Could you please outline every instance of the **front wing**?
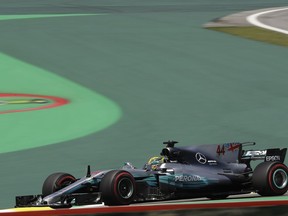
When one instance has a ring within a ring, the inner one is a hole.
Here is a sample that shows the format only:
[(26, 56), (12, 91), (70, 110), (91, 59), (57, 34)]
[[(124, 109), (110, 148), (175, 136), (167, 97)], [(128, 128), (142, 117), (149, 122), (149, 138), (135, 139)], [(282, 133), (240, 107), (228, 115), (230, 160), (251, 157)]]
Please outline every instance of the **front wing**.
[(61, 196), (61, 201), (56, 203), (48, 204), (42, 201), (43, 197), (42, 195), (34, 195), (16, 196), (15, 200), (16, 204), (15, 207), (33, 207), (37, 206), (39, 207), (48, 206), (54, 208), (67, 208), (71, 207), (75, 205), (77, 206), (85, 205), (98, 204), (102, 203), (101, 198), (101, 193), (97, 192), (98, 193), (78, 193), (66, 195)]

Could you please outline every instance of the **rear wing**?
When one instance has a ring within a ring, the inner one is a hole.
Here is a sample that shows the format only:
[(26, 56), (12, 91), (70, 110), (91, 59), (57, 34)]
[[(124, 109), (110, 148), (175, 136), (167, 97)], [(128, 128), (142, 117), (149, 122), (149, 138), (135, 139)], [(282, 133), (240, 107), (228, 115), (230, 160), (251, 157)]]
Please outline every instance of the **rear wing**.
[(278, 161), (282, 163), (284, 162), (286, 156), (287, 148), (279, 149), (281, 148), (272, 148), (274, 149), (260, 150), (243, 150), (242, 153), (241, 160), (263, 160), (269, 162), (269, 161), (274, 162)]

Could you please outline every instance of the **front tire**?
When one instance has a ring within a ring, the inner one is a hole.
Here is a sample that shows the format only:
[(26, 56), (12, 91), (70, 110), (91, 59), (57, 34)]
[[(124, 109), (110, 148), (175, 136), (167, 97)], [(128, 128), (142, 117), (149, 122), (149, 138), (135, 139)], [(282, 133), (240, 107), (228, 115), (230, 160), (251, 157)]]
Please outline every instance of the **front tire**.
[(136, 191), (136, 187), (134, 178), (129, 172), (121, 170), (112, 170), (105, 174), (105, 175), (102, 179), (100, 185), (100, 191), (102, 194), (102, 198), (106, 206), (107, 205), (128, 205), (133, 202), (135, 193)]
[(287, 166), (282, 163), (278, 162), (263, 162), (258, 165), (255, 169), (252, 178), (253, 185), (255, 188), (258, 194), (262, 196), (275, 196), (282, 195), (286, 193), (288, 189), (288, 170)]
[(63, 188), (76, 181), (76, 178), (73, 176), (67, 173), (64, 173), (60, 172), (58, 173), (54, 173), (48, 176), (44, 182), (42, 188), (42, 194), (44, 197), (49, 195)]

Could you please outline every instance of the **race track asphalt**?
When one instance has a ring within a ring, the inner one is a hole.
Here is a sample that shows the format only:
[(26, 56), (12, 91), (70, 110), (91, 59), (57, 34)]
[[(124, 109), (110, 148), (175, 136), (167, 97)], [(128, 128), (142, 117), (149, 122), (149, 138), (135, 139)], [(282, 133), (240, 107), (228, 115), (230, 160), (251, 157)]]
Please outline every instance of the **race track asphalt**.
[[(91, 1), (87, 0), (44, 0), (40, 1), (0, 0), (0, 16), (1, 38), (0, 42), (1, 62), (0, 93), (17, 93), (44, 94), (64, 97), (72, 101), (66, 107), (28, 112), (0, 114), (1, 141), (5, 147), (14, 145), (28, 146), (30, 142), (39, 143), (39, 147), (18, 151), (4, 152), (0, 155), (1, 171), (1, 179), (0, 208), (13, 207), (15, 195), (34, 194), (40, 193), (43, 180), (52, 172), (65, 171), (78, 176), (84, 175), (86, 166), (90, 164), (95, 169), (118, 168), (126, 161), (130, 161), (138, 167), (142, 166), (150, 156), (158, 155), (161, 150), (163, 141), (170, 139), (178, 140), (181, 145), (253, 141), (257, 142), (256, 148), (262, 149), (270, 147), (287, 147), (288, 135), (288, 121), (287, 48), (248, 40), (204, 29), (202, 25), (213, 19), (242, 11), (273, 7), (287, 6), (284, 0), (268, 0), (264, 2), (255, 0), (244, 0), (240, 2), (229, 0), (203, 0), (199, 1), (169, 0), (160, 1), (100, 0)], [(114, 117), (102, 127), (98, 127), (100, 121), (97, 117), (109, 118), (108, 109), (101, 106), (103, 101), (113, 105)], [(17, 74), (21, 77), (11, 75)]]

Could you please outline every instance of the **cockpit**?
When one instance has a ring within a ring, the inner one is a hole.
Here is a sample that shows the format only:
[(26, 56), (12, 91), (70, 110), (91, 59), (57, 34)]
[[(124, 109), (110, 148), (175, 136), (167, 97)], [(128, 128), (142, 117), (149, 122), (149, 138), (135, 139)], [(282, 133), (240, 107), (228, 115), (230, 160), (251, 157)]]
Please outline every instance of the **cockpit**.
[(153, 170), (153, 171), (155, 170), (159, 170), (161, 165), (164, 163), (165, 163), (165, 157), (163, 156), (154, 156), (153, 158), (152, 156), (144, 166), (143, 169), (148, 171)]

